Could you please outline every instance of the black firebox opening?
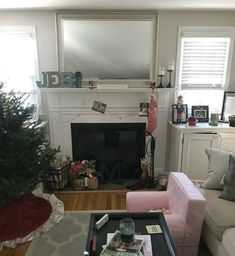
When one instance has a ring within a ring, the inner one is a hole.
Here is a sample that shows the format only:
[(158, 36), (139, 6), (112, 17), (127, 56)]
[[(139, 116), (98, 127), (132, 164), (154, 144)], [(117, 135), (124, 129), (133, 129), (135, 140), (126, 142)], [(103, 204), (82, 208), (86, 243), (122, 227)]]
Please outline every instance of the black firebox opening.
[(86, 160), (95, 159), (96, 161), (96, 170), (102, 174), (103, 179), (137, 179), (141, 176), (140, 159), (145, 157), (145, 135), (146, 123), (71, 123), (73, 161), (77, 160), (88, 159)]

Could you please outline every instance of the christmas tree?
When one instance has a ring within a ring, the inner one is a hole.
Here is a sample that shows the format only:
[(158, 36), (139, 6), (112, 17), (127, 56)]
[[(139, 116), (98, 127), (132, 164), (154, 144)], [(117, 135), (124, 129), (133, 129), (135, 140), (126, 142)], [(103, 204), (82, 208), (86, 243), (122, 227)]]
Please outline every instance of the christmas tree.
[(46, 138), (45, 128), (41, 128), (39, 121), (29, 122), (36, 109), (35, 105), (25, 105), (25, 95), (20, 96), (13, 92), (5, 93), (0, 89), (0, 208), (5, 206), (27, 193), (30, 193), (40, 181), (43, 173), (49, 167), (51, 162), (54, 158), (59, 149), (51, 149)]

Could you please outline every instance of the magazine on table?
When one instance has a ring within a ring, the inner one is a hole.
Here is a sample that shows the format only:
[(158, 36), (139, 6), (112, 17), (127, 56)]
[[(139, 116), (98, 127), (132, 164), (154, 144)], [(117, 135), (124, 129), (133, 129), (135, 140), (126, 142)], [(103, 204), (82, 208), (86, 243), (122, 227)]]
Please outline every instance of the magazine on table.
[(107, 245), (105, 245), (103, 250), (100, 255), (103, 256), (141, 256), (146, 255), (150, 256), (152, 255), (151, 244), (151, 239), (150, 235), (135, 235), (133, 242), (128, 245), (127, 245), (121, 241), (120, 235), (120, 231), (117, 230), (115, 233), (108, 233), (107, 236)]

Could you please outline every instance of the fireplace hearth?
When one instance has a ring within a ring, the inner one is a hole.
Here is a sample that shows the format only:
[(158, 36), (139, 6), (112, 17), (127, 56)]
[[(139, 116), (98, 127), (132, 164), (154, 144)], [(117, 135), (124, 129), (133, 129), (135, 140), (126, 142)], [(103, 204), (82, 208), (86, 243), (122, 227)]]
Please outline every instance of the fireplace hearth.
[(96, 160), (96, 170), (101, 176), (101, 181), (105, 182), (108, 181), (112, 181), (118, 183), (125, 179), (139, 179), (141, 175), (140, 160), (145, 157), (145, 135), (146, 123), (71, 123), (72, 149), (73, 161), (87, 159), (87, 160), (94, 159)]

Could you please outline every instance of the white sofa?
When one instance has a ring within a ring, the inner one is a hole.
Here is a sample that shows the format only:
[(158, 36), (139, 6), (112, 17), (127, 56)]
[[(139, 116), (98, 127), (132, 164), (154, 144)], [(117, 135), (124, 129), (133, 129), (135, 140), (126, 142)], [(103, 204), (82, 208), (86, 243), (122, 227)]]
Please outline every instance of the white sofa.
[(207, 201), (206, 206), (206, 211), (202, 231), (202, 236), (209, 249), (213, 256), (235, 256), (235, 202), (228, 201), (218, 197), (222, 192), (219, 190), (202, 189), (201, 187), (201, 191)]
[(211, 148), (205, 149), (208, 157), (208, 178), (201, 186), (200, 190), (206, 199), (206, 211), (202, 231), (202, 236), (213, 256), (235, 256), (235, 153)]

